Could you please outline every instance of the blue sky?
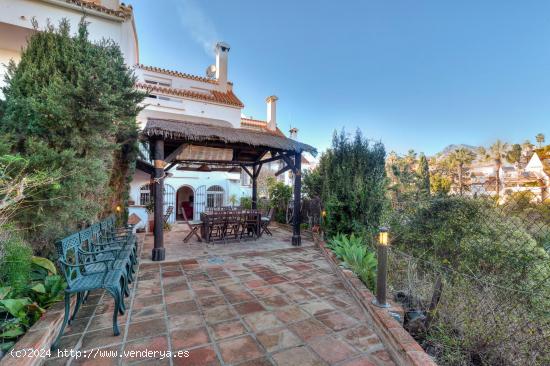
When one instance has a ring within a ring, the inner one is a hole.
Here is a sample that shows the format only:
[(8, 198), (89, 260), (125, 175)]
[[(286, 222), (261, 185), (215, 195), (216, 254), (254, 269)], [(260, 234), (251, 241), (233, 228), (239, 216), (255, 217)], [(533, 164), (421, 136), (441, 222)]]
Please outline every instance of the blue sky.
[(499, 138), (512, 142), (522, 142), (542, 131), (550, 142), (550, 1), (519, 1), (362, 0), (351, 1), (163, 0), (133, 0), (142, 63), (202, 75), (206, 67), (215, 61), (209, 45), (222, 39), (231, 45), (229, 60), (229, 79), (233, 81), (236, 94), (244, 101), (246, 114), (265, 120), (265, 96), (278, 95), (278, 124), (286, 132), (291, 124), (299, 128), (299, 139), (323, 150), (330, 145), (333, 131), (344, 128), (351, 133), (359, 127), (368, 138), (382, 141), (388, 150), (404, 153), (410, 148), (432, 154), (452, 143), (486, 145)]

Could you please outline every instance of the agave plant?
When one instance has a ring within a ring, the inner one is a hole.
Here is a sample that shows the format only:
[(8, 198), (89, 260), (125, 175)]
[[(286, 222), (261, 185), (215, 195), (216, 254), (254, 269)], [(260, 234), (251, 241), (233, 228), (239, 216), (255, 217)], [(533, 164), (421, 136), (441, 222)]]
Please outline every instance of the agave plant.
[(343, 265), (353, 271), (365, 284), (369, 289), (374, 290), (375, 285), (377, 262), (375, 253), (369, 250), (365, 244), (365, 240), (363, 237), (352, 234), (349, 236), (341, 234), (338, 234), (328, 242), (328, 246), (343, 263)]

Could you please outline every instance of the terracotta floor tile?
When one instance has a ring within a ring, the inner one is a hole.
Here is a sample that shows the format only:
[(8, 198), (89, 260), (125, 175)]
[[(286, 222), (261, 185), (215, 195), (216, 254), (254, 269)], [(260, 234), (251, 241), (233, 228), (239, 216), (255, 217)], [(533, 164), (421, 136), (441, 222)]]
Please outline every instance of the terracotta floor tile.
[(353, 327), (359, 324), (357, 320), (347, 315), (340, 312), (332, 312), (316, 316), (316, 318), (324, 324), (331, 329), (336, 332)]
[(171, 332), (170, 334), (172, 346), (172, 349), (177, 350), (185, 350), (191, 348), (209, 343), (209, 337), (207, 331), (205, 327), (190, 329), (177, 329)]
[(252, 302), (239, 303), (241, 304), (234, 305), (235, 310), (242, 316), (243, 315), (266, 310), (259, 302), (255, 301), (250, 301)]
[(280, 366), (320, 366), (325, 364), (321, 359), (306, 347), (296, 347), (273, 354), (272, 357), (276, 364)]
[(178, 302), (171, 303), (166, 305), (166, 308), (168, 316), (181, 314), (185, 314), (191, 312), (197, 311), (198, 309), (197, 304), (192, 300), (188, 301)]
[(219, 323), (211, 326), (214, 334), (214, 337), (218, 340), (245, 334), (247, 331), (243, 324), (238, 320), (234, 321)]
[(150, 358), (144, 351), (155, 351), (166, 352), (168, 349), (168, 341), (165, 335), (157, 337), (142, 339), (137, 340), (128, 342), (124, 345), (124, 352), (127, 357), (123, 362), (133, 362)]
[(154, 319), (130, 324), (128, 331), (127, 339), (130, 340), (161, 335), (167, 332), (166, 326), (164, 317), (159, 319)]
[(229, 306), (220, 306), (211, 308), (204, 311), (206, 321), (211, 324), (233, 319), (237, 317), (237, 315), (233, 309)]
[(115, 337), (113, 334), (112, 328), (107, 328), (95, 331), (87, 332), (84, 335), (81, 348), (82, 350), (86, 350), (120, 343), (123, 341), (124, 327), (119, 325), (121, 335)]
[(173, 358), (173, 365), (180, 366), (216, 366), (220, 364), (213, 346), (207, 346), (190, 350), (189, 351), (189, 357)]
[(204, 325), (204, 319), (199, 312), (192, 313), (173, 315), (168, 318), (168, 324), (171, 329), (186, 329), (195, 328)]
[(263, 353), (252, 337), (248, 336), (232, 339), (221, 341), (219, 345), (223, 361), (226, 363), (235, 364), (257, 358), (259, 358)]
[(332, 305), (325, 301), (321, 300), (315, 300), (317, 301), (313, 301), (302, 304), (302, 308), (306, 311), (313, 316), (321, 315), (329, 312), (334, 311), (334, 307)]
[(138, 309), (133, 309), (131, 316), (131, 322), (137, 322), (154, 318), (163, 318), (165, 314), (165, 306), (162, 304), (154, 306), (149, 306), (144, 308)]
[(140, 309), (149, 306), (153, 306), (157, 305), (162, 304), (162, 300), (163, 300), (161, 295), (154, 295), (156, 296), (142, 297), (136, 297), (132, 306), (134, 310), (135, 309)]
[(291, 305), (286, 307), (280, 308), (274, 311), (274, 312), (278, 319), (285, 323), (290, 323), (307, 319), (310, 315), (303, 310), (300, 306), (296, 305)]
[(265, 312), (256, 312), (243, 316), (244, 322), (255, 332), (262, 331), (268, 329), (282, 326), (283, 324), (273, 313)]
[(228, 301), (232, 304), (235, 304), (244, 302), (254, 300), (254, 297), (249, 293), (244, 290), (241, 292), (233, 292), (225, 293), (225, 296), (227, 300)]
[(223, 305), (228, 305), (226, 304), (224, 296), (220, 295), (216, 296), (214, 296), (201, 298), (200, 297), (199, 302), (203, 308), (210, 308)]
[(260, 299), (261, 303), (265, 305), (267, 308), (271, 309), (275, 309), (283, 307), (289, 305), (290, 303), (284, 296), (280, 295), (274, 295), (276, 296), (268, 297), (264, 297)]
[(308, 319), (298, 322), (289, 325), (289, 328), (302, 339), (306, 341), (312, 338), (329, 334), (330, 330), (320, 322), (312, 318), (308, 318)]
[(332, 364), (351, 358), (358, 353), (350, 346), (346, 343), (340, 340), (333, 336), (326, 336), (328, 337), (317, 338), (313, 339), (309, 344), (312, 349), (326, 361), (331, 364)]
[(257, 334), (256, 336), (260, 344), (269, 352), (275, 352), (282, 349), (286, 348), (299, 346), (303, 344), (301, 340), (288, 329), (283, 327), (284, 328), (277, 328), (268, 330)]

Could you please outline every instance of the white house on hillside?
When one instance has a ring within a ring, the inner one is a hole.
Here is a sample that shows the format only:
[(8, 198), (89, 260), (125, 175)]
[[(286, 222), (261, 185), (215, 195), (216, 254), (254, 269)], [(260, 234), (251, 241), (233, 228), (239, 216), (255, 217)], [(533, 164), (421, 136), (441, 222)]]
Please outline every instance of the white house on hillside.
[[(143, 103), (144, 109), (137, 118), (142, 128), (150, 119), (159, 119), (198, 123), (259, 131), (270, 134), (285, 135), (277, 126), (276, 104), (278, 99), (275, 95), (266, 98), (267, 117), (265, 121), (243, 117), (242, 112), (244, 105), (233, 92), (233, 85), (228, 79), (228, 55), (231, 48), (225, 43), (218, 43), (216, 47), (216, 63), (207, 69), (208, 76), (198, 76), (160, 68), (142, 65), (136, 66), (135, 71), (138, 78), (137, 87), (147, 92), (147, 96)], [(168, 168), (165, 180), (165, 210), (170, 206), (175, 207), (170, 221), (182, 219), (184, 210), (187, 218), (196, 218), (207, 207), (239, 204), (241, 197), (251, 197), (250, 177), (239, 169), (219, 169), (198, 165), (178, 165)], [(131, 184), (131, 199), (133, 203), (129, 210), (141, 218), (144, 224), (147, 220), (146, 206), (150, 199), (151, 193), (149, 187), (151, 177), (146, 169), (138, 169)], [(265, 168), (275, 170), (274, 166)]]
[[(216, 45), (216, 63), (208, 67), (206, 76), (198, 76), (151, 66), (139, 64), (138, 42), (132, 7), (116, 0), (0, 0), (0, 87), (4, 81), (5, 66), (10, 60), (19, 61), (21, 51), (26, 45), (27, 38), (34, 32), (33, 19), (38, 23), (38, 32), (49, 23), (57, 25), (61, 19), (69, 19), (73, 33), (77, 31), (78, 24), (85, 14), (88, 27), (90, 40), (111, 39), (119, 44), (127, 65), (131, 65), (137, 77), (136, 88), (146, 92), (147, 96), (143, 102), (143, 108), (138, 117), (138, 124), (143, 128), (149, 119), (173, 120), (183, 123), (187, 122), (255, 130), (268, 134), (285, 135), (277, 126), (276, 104), (278, 98), (272, 95), (266, 99), (267, 114), (266, 121), (242, 117), (244, 105), (233, 91), (233, 85), (228, 79), (228, 55), (231, 47), (223, 42)], [(250, 178), (236, 168), (230, 169), (202, 166), (184, 166), (180, 164), (168, 168), (164, 195), (165, 209), (173, 205), (174, 211), (170, 218), (171, 222), (181, 217), (184, 209), (189, 219), (194, 218), (207, 206), (224, 206), (239, 202), (241, 198), (251, 196)], [(130, 211), (141, 218), (139, 226), (146, 226), (148, 216), (146, 206), (152, 196), (148, 185), (151, 179), (147, 162), (141, 161), (131, 183), (130, 202)], [(286, 172), (280, 179), (292, 185), (291, 174)], [(313, 158), (306, 154), (303, 168), (307, 169)], [(296, 138), (297, 128), (291, 131), (291, 138)], [(266, 169), (279, 170), (274, 166)]]

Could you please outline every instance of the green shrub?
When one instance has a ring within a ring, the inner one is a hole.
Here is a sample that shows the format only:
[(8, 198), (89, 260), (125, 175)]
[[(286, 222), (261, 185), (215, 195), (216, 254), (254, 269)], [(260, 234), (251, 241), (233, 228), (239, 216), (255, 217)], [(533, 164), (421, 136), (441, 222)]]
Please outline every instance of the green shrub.
[(0, 278), (2, 285), (11, 287), (14, 293), (19, 294), (25, 289), (31, 278), (32, 250), (28, 244), (23, 241), (20, 237), (12, 233), (2, 245), (3, 258), (0, 263)]
[(269, 203), (271, 208), (272, 206), (275, 210), (275, 221), (283, 223), (286, 223), (286, 211), (289, 203), (292, 198), (292, 187), (286, 185), (282, 182), (277, 181), (272, 177), (268, 177), (268, 185)]
[(386, 193), (385, 150), (381, 143), (372, 144), (357, 131), (355, 137), (351, 140), (343, 130), (340, 134), (334, 133), (332, 146), (321, 158), (318, 170), (322, 184), (322, 202), (327, 215), (324, 224), (324, 228), (329, 237), (341, 233), (350, 234), (373, 235), (378, 229), (384, 208), (387, 204), (385, 197)]
[(252, 198), (250, 197), (241, 197), (240, 202), (241, 207), (247, 209), (251, 209), (252, 207)]

